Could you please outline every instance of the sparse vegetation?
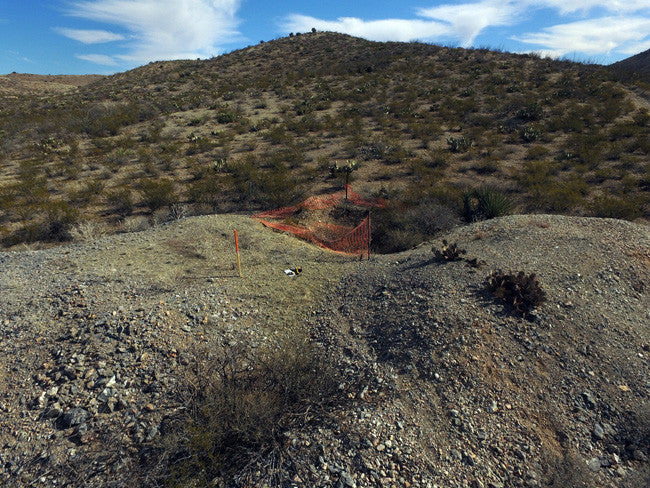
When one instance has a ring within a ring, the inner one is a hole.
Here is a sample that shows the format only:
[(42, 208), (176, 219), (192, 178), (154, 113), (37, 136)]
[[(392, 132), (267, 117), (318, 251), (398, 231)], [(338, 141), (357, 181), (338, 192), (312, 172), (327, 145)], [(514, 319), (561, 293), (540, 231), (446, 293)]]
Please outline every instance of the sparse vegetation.
[[(507, 189), (512, 212), (541, 211), (614, 216), (631, 219), (650, 215), (644, 163), (650, 147), (645, 131), (650, 117), (634, 93), (642, 92), (648, 80), (619, 77), (602, 67), (480, 50), (452, 49), (414, 43), (375, 43), (336, 34), (316, 32), (266, 43), (206, 61), (178, 61), (159, 63), (98, 80), (93, 86), (65, 94), (5, 99), (0, 120), (0, 145), (5, 163), (0, 173), (3, 216), (0, 237), (24, 235), (15, 230), (36, 226), (50, 197), (83, 205), (86, 216), (115, 225), (124, 215), (149, 206), (139, 185), (144, 179), (173, 181), (175, 200), (200, 212), (215, 209), (245, 210), (292, 200), (296, 187), (310, 195), (330, 190), (331, 182), (318, 176), (336, 161), (357, 158), (364, 166), (354, 173), (358, 182), (371, 193), (386, 185), (404, 189), (416, 185), (459, 188), (489, 186)], [(228, 168), (209, 177), (195, 171), (225, 156)], [(83, 189), (87, 181), (101, 181), (104, 189), (94, 197)], [(116, 205), (115, 195), (131, 191), (131, 205)], [(629, 175), (640, 175), (637, 185), (617, 172), (622, 165)], [(405, 194), (403, 202), (409, 209), (418, 204)], [(274, 59), (284, 60), (281, 73), (274, 66)], [(409, 66), (396, 60), (407, 58), (418, 61)], [(615, 198), (623, 210), (613, 212)]]

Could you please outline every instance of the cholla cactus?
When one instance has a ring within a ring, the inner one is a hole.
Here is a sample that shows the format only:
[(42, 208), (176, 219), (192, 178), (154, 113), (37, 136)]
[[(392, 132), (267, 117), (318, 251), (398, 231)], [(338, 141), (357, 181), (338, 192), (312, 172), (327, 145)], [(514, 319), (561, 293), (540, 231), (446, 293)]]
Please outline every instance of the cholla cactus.
[(358, 170), (358, 165), (356, 161), (347, 160), (345, 164), (341, 165), (337, 162), (330, 166), (330, 172), (333, 176), (338, 177), (343, 176), (345, 180), (345, 189), (346, 193), (345, 197), (346, 201), (348, 197), (348, 187), (350, 176), (352, 172)]

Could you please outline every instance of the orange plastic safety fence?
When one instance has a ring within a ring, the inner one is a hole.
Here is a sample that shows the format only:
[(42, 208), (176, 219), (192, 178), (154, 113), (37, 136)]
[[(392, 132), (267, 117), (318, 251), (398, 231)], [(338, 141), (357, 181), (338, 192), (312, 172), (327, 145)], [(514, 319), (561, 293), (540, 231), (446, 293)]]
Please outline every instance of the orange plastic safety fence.
[[(267, 226), (282, 231), (291, 233), (303, 239), (323, 247), (340, 253), (361, 255), (370, 253), (371, 231), (370, 218), (366, 217), (357, 227), (351, 227), (320, 222), (306, 226), (293, 222), (287, 222), (288, 219), (304, 210), (320, 210), (335, 206), (345, 198), (345, 192), (339, 192), (332, 195), (320, 197), (311, 197), (297, 205), (292, 207), (286, 207), (256, 214), (252, 217)], [(355, 193), (348, 187), (347, 200), (358, 206), (371, 207), (383, 207), (386, 203), (380, 199), (368, 200)]]

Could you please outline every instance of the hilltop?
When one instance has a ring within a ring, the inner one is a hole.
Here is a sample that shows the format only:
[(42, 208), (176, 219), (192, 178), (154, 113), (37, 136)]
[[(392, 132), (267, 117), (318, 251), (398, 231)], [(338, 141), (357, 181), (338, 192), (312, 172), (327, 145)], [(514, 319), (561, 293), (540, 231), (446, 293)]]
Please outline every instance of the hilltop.
[[(3, 253), (0, 259), (0, 288), (2, 292), (0, 355), (0, 478), (5, 486), (98, 486), (347, 487), (412, 486), (637, 488), (650, 482), (649, 323), (650, 234), (647, 227), (619, 220), (538, 215), (510, 216), (464, 226), (439, 236), (466, 250), (466, 261), (436, 260), (431, 249), (443, 247), (439, 239), (409, 251), (360, 261), (325, 251), (271, 230), (243, 215), (191, 217), (138, 233), (109, 236), (86, 243), (35, 251)], [(536, 273), (547, 300), (524, 317), (493, 296), (484, 285), (485, 276), (497, 269)], [(232, 228), (240, 231), (244, 278), (238, 278), (232, 243)], [(289, 278), (282, 270), (298, 264), (303, 274)]]
[(332, 163), (355, 159), (360, 167), (353, 175), (355, 187), (363, 195), (388, 197), (394, 204), (375, 219), (378, 251), (407, 249), (436, 233), (420, 223), (435, 220), (430, 215), (444, 215), (471, 220), (478, 213), (473, 191), (489, 188), (512, 203), (495, 211), (527, 213), (544, 212), (634, 220), (648, 218), (648, 126), (650, 119), (647, 79), (626, 80), (604, 67), (492, 51), (442, 47), (417, 43), (376, 43), (338, 34), (314, 32), (266, 42), (204, 61), (159, 62), (100, 79), (62, 95), (5, 97), (0, 115), (0, 237), (7, 248), (24, 243), (57, 243), (77, 235), (132, 230), (179, 215), (267, 209), (297, 202), (306, 196), (331, 192), (342, 185), (329, 172)]
[(646, 75), (650, 73), (650, 49), (643, 52), (622, 60), (611, 65), (611, 67), (618, 70), (622, 70), (635, 73), (642, 75)]
[(31, 96), (35, 95), (48, 96), (69, 93), (75, 91), (79, 88), (104, 78), (100, 75), (39, 75), (15, 73), (5, 75), (0, 75), (0, 97), (12, 96), (17, 99), (20, 96)]

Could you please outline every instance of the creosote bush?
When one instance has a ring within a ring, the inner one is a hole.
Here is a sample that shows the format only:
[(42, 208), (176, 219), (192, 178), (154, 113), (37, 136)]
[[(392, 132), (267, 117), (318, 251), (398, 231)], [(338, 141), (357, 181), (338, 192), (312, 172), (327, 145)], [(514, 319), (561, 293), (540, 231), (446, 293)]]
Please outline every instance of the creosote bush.
[(486, 277), (486, 287), (493, 293), (496, 298), (503, 300), (512, 306), (515, 311), (525, 315), (546, 301), (546, 295), (534, 273), (528, 275), (522, 271), (516, 273), (506, 273), (500, 270), (497, 270)]
[(177, 197), (175, 193), (173, 182), (167, 178), (162, 178), (154, 180), (143, 180), (140, 184), (140, 189), (144, 202), (150, 209), (153, 212), (163, 207), (172, 205), (177, 202)]

